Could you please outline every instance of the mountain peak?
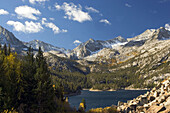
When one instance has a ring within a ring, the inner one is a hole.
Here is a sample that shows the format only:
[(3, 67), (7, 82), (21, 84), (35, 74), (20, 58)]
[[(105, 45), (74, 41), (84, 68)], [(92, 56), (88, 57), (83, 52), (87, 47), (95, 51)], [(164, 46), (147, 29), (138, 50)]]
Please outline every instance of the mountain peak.
[(160, 27), (158, 30), (158, 31), (163, 32), (168, 32), (168, 30), (164, 27)]
[(10, 32), (6, 29), (1, 26), (0, 27), (0, 43), (3, 44), (10, 44), (12, 48), (13, 47), (20, 47), (18, 48), (22, 47), (25, 47), (23, 43), (14, 36), (13, 33)]
[(44, 43), (45, 45), (45, 42), (35, 39), (36, 40), (29, 41), (31, 42), (40, 43)]
[(91, 38), (86, 42), (94, 42), (95, 40)]
[(59, 51), (64, 53), (67, 51), (63, 48), (56, 47), (52, 45), (39, 40), (34, 40), (32, 41), (31, 41), (27, 43), (24, 44), (28, 47), (30, 46), (34, 49), (38, 50), (40, 46), (41, 47), (42, 51), (46, 52), (51, 51), (55, 50), (53, 51)]
[(126, 42), (127, 40), (121, 36), (119, 36), (115, 38), (112, 40), (116, 40), (120, 42)]
[(161, 28), (157, 29), (156, 33), (154, 34), (157, 36), (153, 38), (155, 39), (161, 40), (170, 39), (170, 31), (164, 28), (165, 27), (159, 27)]
[(36, 40), (34, 40), (32, 41), (39, 42), (43, 42), (39, 40), (34, 39)]

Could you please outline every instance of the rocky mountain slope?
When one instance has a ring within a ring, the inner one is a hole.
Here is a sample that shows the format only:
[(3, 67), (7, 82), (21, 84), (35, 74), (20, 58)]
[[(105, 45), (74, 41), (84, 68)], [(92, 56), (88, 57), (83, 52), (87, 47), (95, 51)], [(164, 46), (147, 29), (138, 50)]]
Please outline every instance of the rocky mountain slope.
[(71, 52), (68, 56), (73, 59), (83, 59), (83, 58), (94, 54), (105, 48), (114, 48), (115, 45), (121, 45), (126, 44), (124, 43), (128, 41), (127, 40), (120, 36), (118, 37), (117, 37), (113, 39), (105, 41), (90, 39), (86, 42), (82, 43), (77, 47), (71, 51)]
[(46, 52), (51, 51), (59, 51), (65, 53), (67, 52), (67, 50), (63, 48), (56, 47), (52, 45), (39, 40), (34, 40), (32, 41), (23, 43), (28, 47), (31, 46), (33, 49), (38, 50), (40, 46), (42, 50), (42, 51)]
[(24, 44), (13, 35), (14, 34), (10, 32), (6, 29), (1, 26), (0, 27), (0, 44), (5, 45), (3, 44), (7, 44), (8, 47), (9, 43), (11, 47), (16, 51), (20, 53), (24, 48), (27, 48)]
[(67, 53), (71, 52), (69, 51), (71, 50), (67, 50), (64, 48), (60, 48), (52, 45), (39, 40), (34, 40), (32, 41), (23, 43), (28, 47), (32, 47), (35, 51), (36, 50), (40, 49), (38, 48), (41, 47), (42, 51), (45, 52), (51, 53), (57, 55), (55, 56), (63, 57), (67, 57)]
[(5, 45), (3, 44), (7, 44), (7, 47), (9, 43), (10, 45), (13, 49), (15, 51), (22, 54), (25, 54), (25, 50), (26, 52), (28, 48), (29, 47), (31, 46), (35, 51), (39, 49), (40, 46), (42, 50), (42, 51), (47, 52), (53, 53), (54, 55), (54, 53), (59, 56), (62, 57), (66, 57), (67, 55), (65, 54), (71, 51), (69, 50), (65, 50), (67, 49), (57, 47), (47, 43), (43, 42), (44, 41), (35, 40), (28, 42), (23, 42), (16, 38), (13, 33), (10, 32), (6, 29), (1, 26), (0, 27), (0, 44)]
[[(137, 55), (144, 53), (144, 51), (149, 51), (147, 50), (153, 51), (153, 48), (162, 48), (162, 46), (168, 46), (168, 44), (170, 37), (170, 31), (166, 30), (166, 29), (162, 27), (158, 29), (156, 29), (146, 30), (145, 32), (133, 38), (128, 38), (127, 40), (129, 41), (123, 41), (123, 43), (113, 44), (112, 47), (104, 47), (96, 52), (94, 53), (96, 54), (89, 55), (84, 57), (84, 59), (92, 61), (97, 61), (101, 60), (99, 58), (105, 59), (109, 59), (114, 58), (118, 60), (119, 61), (124, 61)], [(78, 53), (78, 48), (74, 48), (77, 50), (77, 54)], [(165, 45), (162, 43), (166, 43)], [(79, 48), (81, 46), (80, 44)], [(83, 49), (79, 49), (80, 50), (79, 51)], [(86, 49), (88, 49), (87, 47)], [(157, 51), (156, 49), (155, 51)]]
[(90, 72), (88, 67), (84, 65), (79, 64), (81, 63), (76, 62), (76, 61), (61, 57), (57, 57), (59, 56), (53, 53), (47, 52), (45, 52), (44, 55), (45, 56), (47, 61), (49, 65), (52, 70), (56, 70), (60, 72), (61, 70), (61, 72), (64, 71), (73, 72), (77, 72), (81, 73), (86, 74)]
[[(138, 83), (142, 83), (140, 85), (136, 86), (132, 84), (128, 88), (138, 87), (147, 86), (150, 84), (157, 84), (159, 80), (161, 80), (168, 76), (170, 76), (170, 40), (170, 31), (167, 30), (161, 27), (162, 28), (160, 28), (156, 30), (148, 30), (132, 39), (128, 39), (128, 43), (122, 46), (120, 46), (116, 49), (113, 51), (117, 51), (119, 54), (114, 55), (110, 58), (105, 58), (112, 53), (110, 52), (104, 52), (108, 54), (107, 55), (103, 54), (96, 54), (99, 56), (95, 60), (99, 62), (100, 63), (108, 65), (108, 66), (111, 66), (104, 71), (108, 71), (111, 73), (117, 73), (121, 72), (119, 70), (133, 71), (136, 73), (130, 73), (130, 75), (133, 75), (136, 79), (140, 79)], [(94, 69), (92, 70), (96, 70), (100, 71), (98, 69)]]
[(149, 90), (146, 94), (138, 96), (139, 97), (132, 99), (134, 100), (130, 100), (126, 103), (120, 102), (118, 102), (118, 106), (117, 109), (119, 112), (126, 113), (142, 113), (140, 112), (149, 113), (169, 113), (170, 111), (170, 78), (167, 78), (167, 79), (163, 81), (160, 83), (149, 92)]
[[(84, 74), (95, 73), (98, 75), (99, 79), (96, 80), (95, 76), (89, 76), (92, 86), (96, 83), (104, 83), (104, 85), (108, 80), (105, 79), (109, 75), (110, 77), (106, 79), (112, 79), (107, 83), (115, 84), (115, 81), (129, 81), (123, 87), (128, 89), (136, 87), (144, 87), (152, 83), (156, 84), (159, 80), (163, 79), (169, 75), (170, 71), (170, 31), (162, 27), (158, 29), (149, 29), (145, 31), (141, 34), (132, 38), (125, 39), (120, 36), (110, 40), (103, 41), (99, 40), (89, 39), (88, 41), (81, 44), (77, 47), (71, 51), (67, 50), (63, 48), (56, 47), (50, 44), (41, 41), (35, 40), (31, 41), (27, 43), (24, 43), (20, 41), (10, 32), (2, 27), (0, 27), (0, 43), (5, 45), (5, 43), (9, 44), (18, 52), (23, 53), (30, 45), (36, 51), (40, 46), (45, 53), (44, 53), (50, 66), (56, 69), (56, 70), (73, 72), (77, 71)], [(101, 75), (97, 74), (97, 73), (103, 73), (103, 74), (108, 73), (104, 79), (102, 74)], [(135, 83), (133, 78), (139, 79), (140, 81)]]

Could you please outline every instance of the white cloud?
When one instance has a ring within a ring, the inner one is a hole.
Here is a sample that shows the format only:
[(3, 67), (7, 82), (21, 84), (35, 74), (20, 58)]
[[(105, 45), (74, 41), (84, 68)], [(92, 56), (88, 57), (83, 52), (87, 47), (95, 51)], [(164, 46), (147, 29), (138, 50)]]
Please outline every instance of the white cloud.
[(62, 17), (66, 19), (67, 19), (67, 16)]
[(35, 2), (42, 3), (50, 0), (30, 0), (28, 1), (32, 4), (33, 4), (37, 3)]
[(65, 14), (64, 18), (68, 18), (70, 20), (77, 21), (81, 23), (85, 21), (92, 21), (92, 19), (90, 15), (89, 16), (88, 12), (84, 12), (82, 9), (82, 6), (80, 5), (76, 5), (73, 3), (68, 3), (64, 2), (62, 6), (61, 4), (61, 6), (56, 3), (55, 6), (56, 9), (59, 10), (64, 10)]
[(132, 6), (130, 4), (126, 3), (125, 6), (131, 8)]
[(169, 24), (165, 24), (165, 29), (170, 31), (170, 24), (168, 23)]
[(42, 18), (42, 25), (46, 25), (45, 26), (52, 29), (55, 35), (56, 34), (63, 32), (68, 32), (68, 31), (64, 29), (60, 30), (60, 28), (55, 25), (55, 24), (51, 22), (47, 22), (47, 19), (46, 18)]
[(8, 15), (9, 13), (9, 12), (3, 9), (0, 9), (0, 15)]
[(63, 34), (64, 33), (68, 32), (68, 30), (62, 29)]
[(76, 40), (72, 43), (76, 46), (77, 46), (82, 43), (81, 41), (77, 40)]
[(72, 43), (77, 44), (83, 43), (81, 42), (82, 41), (76, 40)]
[(98, 22), (104, 23), (110, 25), (112, 24), (106, 19), (102, 19)]
[(170, 1), (170, 0), (160, 0), (159, 3), (165, 3)]
[(53, 21), (56, 19), (52, 18), (48, 18)]
[(62, 8), (62, 6), (58, 5), (58, 2), (57, 4), (56, 2), (55, 7), (57, 10), (61, 10)]
[(8, 21), (7, 24), (11, 26), (13, 26), (13, 30), (20, 32), (29, 33), (35, 33), (40, 32), (43, 28), (40, 23), (35, 23), (31, 21), (30, 22), (26, 21), (25, 24), (20, 23), (22, 22), (14, 21)]
[(100, 12), (96, 9), (92, 7), (87, 7), (87, 6), (84, 8), (90, 12), (98, 13)]
[(30, 7), (26, 5), (24, 6), (20, 6), (15, 8), (15, 11), (18, 16), (18, 18), (23, 19), (21, 18), (26, 18), (34, 20), (35, 20), (39, 19), (35, 16), (33, 15), (41, 15), (41, 12), (38, 10), (34, 8)]

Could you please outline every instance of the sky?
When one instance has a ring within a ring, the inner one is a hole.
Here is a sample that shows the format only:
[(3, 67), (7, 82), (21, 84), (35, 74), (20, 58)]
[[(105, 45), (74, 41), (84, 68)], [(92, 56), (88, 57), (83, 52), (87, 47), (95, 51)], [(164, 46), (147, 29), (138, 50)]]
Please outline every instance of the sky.
[(36, 40), (40, 40), (58, 47), (63, 47), (67, 49), (72, 49), (82, 42), (84, 42), (92, 38), (95, 40), (107, 40), (112, 39), (118, 36), (121, 36), (125, 38), (130, 38), (140, 34), (147, 29), (155, 29), (166, 26), (170, 28), (170, 0), (0, 0), (0, 25), (7, 29), (11, 32), (20, 40), (26, 42), (36, 39)]

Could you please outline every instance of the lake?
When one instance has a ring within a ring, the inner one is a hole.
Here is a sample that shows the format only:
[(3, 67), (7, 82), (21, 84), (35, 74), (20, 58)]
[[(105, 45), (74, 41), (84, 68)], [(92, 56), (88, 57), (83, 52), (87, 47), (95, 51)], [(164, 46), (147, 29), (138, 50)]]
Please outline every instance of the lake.
[(108, 91), (97, 92), (93, 92), (86, 90), (82, 90), (81, 93), (81, 95), (73, 96), (69, 97), (69, 102), (72, 107), (74, 107), (74, 106), (78, 109), (80, 103), (83, 98), (86, 100), (86, 110), (88, 110), (92, 108), (96, 108), (103, 107), (101, 108), (107, 107), (113, 105), (117, 105), (118, 101), (126, 102), (128, 100), (132, 100), (132, 99), (137, 97), (138, 96), (147, 92), (149, 90), (126, 90), (110, 91), (112, 92)]

